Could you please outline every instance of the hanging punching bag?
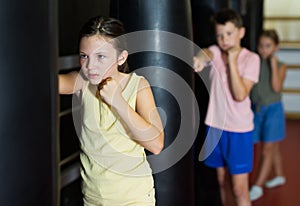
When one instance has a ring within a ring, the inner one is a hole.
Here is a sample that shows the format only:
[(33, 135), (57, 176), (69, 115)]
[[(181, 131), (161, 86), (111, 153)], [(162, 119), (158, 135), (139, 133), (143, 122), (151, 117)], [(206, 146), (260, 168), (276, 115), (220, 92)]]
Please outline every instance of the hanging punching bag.
[[(258, 35), (262, 29), (263, 4), (263, 0), (232, 0), (228, 1), (220, 0), (191, 0), (192, 6), (192, 14), (194, 33), (194, 40), (197, 45), (203, 48), (215, 43), (215, 35), (214, 26), (211, 20), (212, 16), (218, 11), (223, 8), (231, 8), (237, 11), (243, 19), (244, 25), (246, 28), (246, 34), (242, 41), (242, 45), (252, 50), (255, 50)], [(209, 168), (195, 158), (195, 187), (196, 205), (204, 205), (217, 206), (221, 205), (221, 201), (219, 191), (219, 186), (215, 169)], [(195, 155), (197, 157), (203, 145), (205, 138), (205, 130), (204, 121), (206, 108), (202, 108), (208, 105), (203, 104), (204, 100), (208, 101), (208, 96), (204, 95), (207, 93), (207, 89), (200, 78), (196, 75), (195, 82), (196, 87), (195, 92), (199, 103), (200, 100), (201, 105), (199, 105), (201, 117), (200, 128), (197, 138), (194, 145)]]
[(215, 36), (215, 30), (214, 26), (212, 22), (212, 18), (216, 11), (220, 10), (220, 9), (228, 7), (228, 1), (220, 0), (191, 0), (192, 8), (193, 29), (194, 37), (194, 41), (199, 47), (203, 48), (207, 47), (214, 43), (216, 43)]
[(194, 205), (194, 189), (193, 166), (191, 148), (198, 129), (197, 110), (193, 94), (194, 74), (192, 67), (193, 48), (190, 40), (192, 39), (191, 10), (189, 0), (111, 0), (111, 16), (119, 19), (124, 23), (127, 33), (127, 40), (129, 40), (129, 65), (132, 70), (146, 77), (152, 86), (152, 90), (164, 124), (165, 140), (165, 147), (161, 154), (155, 156), (148, 153), (148, 159), (152, 168), (154, 175), (156, 194), (156, 205), (160, 206), (173, 205), (171, 206)]
[(32, 0), (29, 5), (27, 1), (19, 0), (0, 1), (0, 22), (1, 28), (0, 37), (2, 41), (0, 49), (0, 63), (1, 67), (0, 84), (0, 136), (1, 140), (0, 147), (0, 175), (1, 179), (0, 200), (0, 205), (19, 206), (58, 206), (58, 184), (57, 125), (57, 64), (57, 41), (56, 0)]
[(232, 0), (231, 3), (231, 8), (235, 9), (241, 15), (243, 19), (244, 25), (246, 29), (245, 37), (242, 40), (242, 46), (243, 46), (253, 51), (255, 51), (257, 46), (257, 42), (259, 34), (262, 32), (263, 26), (263, 0)]

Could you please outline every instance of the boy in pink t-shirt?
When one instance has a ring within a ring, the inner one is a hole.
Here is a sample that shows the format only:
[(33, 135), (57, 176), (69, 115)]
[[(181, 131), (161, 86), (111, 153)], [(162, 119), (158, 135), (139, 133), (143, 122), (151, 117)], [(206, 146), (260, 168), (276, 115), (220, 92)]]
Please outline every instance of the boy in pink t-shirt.
[(221, 198), (224, 205), (225, 203), (225, 189), (224, 187), (226, 167), (231, 175), (233, 193), (235, 197), (235, 201), (238, 206), (251, 205), (248, 189), (248, 174), (252, 170), (253, 154), (253, 116), (249, 95), (251, 89), (258, 80), (259, 74), (259, 56), (245, 48), (241, 47), (240, 43), (245, 34), (245, 30), (240, 15), (231, 9), (224, 9), (216, 13), (214, 18), (216, 37), (218, 45), (214, 45), (199, 52), (194, 58), (194, 68), (196, 72), (200, 72), (209, 62), (211, 67), (210, 74), (210, 97), (207, 114), (205, 121), (207, 127), (206, 146), (208, 143), (208, 152), (204, 163), (208, 166), (216, 168), (221, 192)]

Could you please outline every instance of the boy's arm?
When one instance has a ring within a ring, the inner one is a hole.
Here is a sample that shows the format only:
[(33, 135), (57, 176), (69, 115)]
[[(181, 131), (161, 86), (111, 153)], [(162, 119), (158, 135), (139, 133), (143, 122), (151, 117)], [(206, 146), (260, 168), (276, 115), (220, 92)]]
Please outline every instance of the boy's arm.
[(241, 50), (235, 49), (233, 49), (228, 51), (228, 57), (229, 69), (228, 67), (229, 73), (229, 85), (233, 99), (236, 101), (243, 101), (249, 94), (254, 84), (254, 82), (248, 79), (244, 78), (241, 77), (238, 70), (238, 66), (237, 59), (239, 54)]
[(270, 60), (271, 66), (271, 85), (272, 87), (274, 92), (280, 92), (282, 90), (284, 79), (285, 79), (287, 66), (284, 64), (283, 63), (279, 69), (278, 66), (278, 61), (277, 57), (273, 56)]
[(201, 72), (203, 69), (207, 64), (209, 62), (213, 59), (213, 53), (208, 49), (202, 49), (204, 50), (200, 50), (197, 54), (197, 55), (193, 57), (193, 67), (196, 72)]

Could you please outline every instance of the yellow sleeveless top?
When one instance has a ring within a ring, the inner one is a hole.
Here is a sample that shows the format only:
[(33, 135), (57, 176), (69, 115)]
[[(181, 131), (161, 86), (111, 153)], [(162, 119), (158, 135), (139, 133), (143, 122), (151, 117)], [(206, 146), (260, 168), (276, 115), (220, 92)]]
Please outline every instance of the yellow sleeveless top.
[[(82, 190), (83, 190), (85, 205), (134, 205), (134, 201), (143, 202), (147, 204), (137, 203), (137, 205), (152, 205), (154, 202), (153, 186), (154, 188), (152, 173), (151, 169), (146, 159), (144, 148), (140, 145), (131, 139), (122, 122), (110, 109), (105, 103), (96, 98), (96, 85), (87, 84), (82, 94), (82, 127), (80, 140), (82, 152), (80, 156), (82, 165), (81, 172), (83, 180)], [(122, 92), (123, 97), (135, 111), (136, 98), (139, 82), (142, 77), (132, 73), (125, 87)]]

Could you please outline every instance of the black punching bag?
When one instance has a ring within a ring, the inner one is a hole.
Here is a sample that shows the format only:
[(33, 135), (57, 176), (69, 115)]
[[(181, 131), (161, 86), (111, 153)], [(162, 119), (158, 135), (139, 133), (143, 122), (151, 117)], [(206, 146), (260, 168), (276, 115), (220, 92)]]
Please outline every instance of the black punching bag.
[(237, 11), (242, 17), (246, 31), (245, 36), (242, 40), (242, 46), (243, 46), (253, 51), (255, 51), (256, 50), (258, 37), (262, 31), (263, 27), (263, 0), (232, 0), (231, 3), (230, 7)]
[(193, 28), (194, 38), (194, 42), (199, 46), (202, 48), (205, 48), (216, 42), (215, 37), (215, 29), (212, 20), (213, 15), (220, 9), (228, 7), (228, 1), (220, 0), (191, 0), (192, 10)]
[(57, 64), (57, 27), (56, 0), (33, 0), (29, 2), (21, 0), (0, 1), (0, 22), (1, 28), (0, 37), (1, 41), (0, 54), (0, 115), (0, 160), (1, 164), (0, 175), (1, 179), (0, 204), (4, 206), (58, 206), (58, 176), (57, 133)]
[(191, 15), (190, 0), (111, 0), (111, 16), (119, 19), (123, 22), (128, 33), (127, 40), (129, 40), (129, 67), (136, 72), (145, 76), (151, 84), (155, 99), (164, 123), (165, 139), (165, 147), (161, 154), (155, 156), (148, 153), (148, 159), (151, 165), (154, 175), (157, 206), (180, 206), (185, 205), (190, 206), (194, 206), (194, 189), (193, 166), (191, 148), (199, 126), (197, 119), (198, 112), (196, 102), (193, 95), (194, 73), (191, 66), (193, 54)]
[[(196, 141), (195, 140), (194, 148), (195, 162), (194, 160), (195, 180), (195, 205), (221, 206), (221, 201), (216, 171), (214, 168), (207, 167), (203, 162), (199, 160), (199, 155), (203, 146), (204, 140), (205, 142), (206, 132), (205, 134), (206, 127), (204, 123), (205, 118), (209, 99), (209, 94), (206, 86), (204, 81), (196, 74), (195, 83), (195, 93), (198, 100), (200, 111), (200, 126)], [(197, 45), (202, 48), (205, 48), (213, 44), (216, 44), (215, 31), (215, 27), (212, 21), (214, 14), (221, 9), (229, 7), (229, 1), (219, 0), (191, 0), (192, 4), (192, 14), (194, 33), (194, 40)], [(205, 69), (202, 73), (207, 72)]]

